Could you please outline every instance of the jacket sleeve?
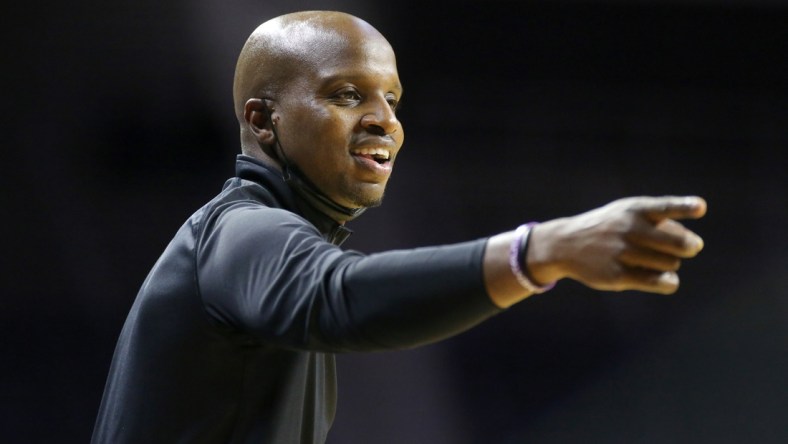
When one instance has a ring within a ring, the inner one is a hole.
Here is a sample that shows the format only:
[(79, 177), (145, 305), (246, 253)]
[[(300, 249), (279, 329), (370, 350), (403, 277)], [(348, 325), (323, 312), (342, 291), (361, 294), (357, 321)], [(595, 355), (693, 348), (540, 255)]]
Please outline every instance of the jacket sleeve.
[(464, 331), (500, 311), (490, 300), (484, 288), (481, 267), (486, 239), (446, 246), (386, 252), (367, 256), (351, 251), (344, 251), (324, 240), (316, 228), (300, 217), (284, 210), (255, 207), (240, 207), (223, 212), (201, 233), (196, 250), (197, 281), (206, 310), (215, 321), (277, 347), (326, 351), (378, 350), (407, 348), (439, 340)]

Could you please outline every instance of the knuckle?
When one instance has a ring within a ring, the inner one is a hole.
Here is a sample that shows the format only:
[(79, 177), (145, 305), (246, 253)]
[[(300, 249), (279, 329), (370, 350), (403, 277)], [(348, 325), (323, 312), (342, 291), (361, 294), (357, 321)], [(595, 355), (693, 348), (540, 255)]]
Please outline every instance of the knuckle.
[(610, 268), (608, 274), (608, 280), (612, 282), (616, 282), (616, 283), (621, 281), (625, 275), (625, 267), (617, 259)]
[(673, 236), (669, 238), (669, 242), (672, 246), (682, 250), (686, 249), (689, 243), (687, 237), (685, 236)]

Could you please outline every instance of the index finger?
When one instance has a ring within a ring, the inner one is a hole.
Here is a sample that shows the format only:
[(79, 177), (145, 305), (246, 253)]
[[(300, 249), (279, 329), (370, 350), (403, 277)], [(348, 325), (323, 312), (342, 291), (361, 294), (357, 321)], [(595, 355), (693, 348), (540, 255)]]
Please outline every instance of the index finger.
[(662, 197), (646, 197), (639, 199), (634, 206), (635, 210), (641, 212), (654, 222), (658, 222), (665, 219), (697, 219), (705, 215), (707, 208), (706, 202), (703, 198), (696, 196), (664, 196)]

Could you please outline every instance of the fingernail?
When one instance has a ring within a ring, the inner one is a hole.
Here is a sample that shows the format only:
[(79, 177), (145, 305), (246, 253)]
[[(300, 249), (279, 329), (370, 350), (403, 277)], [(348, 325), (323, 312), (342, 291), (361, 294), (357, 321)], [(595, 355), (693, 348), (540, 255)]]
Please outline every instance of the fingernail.
[(662, 291), (665, 294), (672, 294), (678, 289), (679, 283), (679, 279), (678, 275), (674, 272), (665, 272), (660, 275), (660, 280), (663, 288)]
[(704, 246), (704, 243), (702, 238), (696, 235), (693, 235), (690, 239), (689, 243), (689, 247), (694, 251), (696, 252), (700, 251)]
[(705, 213), (707, 204), (703, 198), (697, 196), (693, 196), (688, 198), (687, 203), (692, 209), (694, 211), (699, 212)]

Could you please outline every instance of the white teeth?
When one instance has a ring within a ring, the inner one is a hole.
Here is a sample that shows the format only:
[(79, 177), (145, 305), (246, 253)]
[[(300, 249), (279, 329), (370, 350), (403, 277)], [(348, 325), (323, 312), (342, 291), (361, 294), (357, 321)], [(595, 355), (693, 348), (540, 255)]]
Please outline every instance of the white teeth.
[(390, 159), (390, 153), (388, 149), (382, 148), (362, 148), (353, 151), (353, 154), (360, 155), (365, 155), (376, 156), (385, 159)]

